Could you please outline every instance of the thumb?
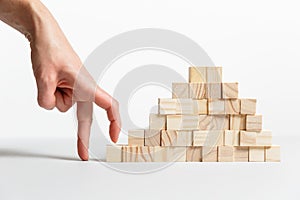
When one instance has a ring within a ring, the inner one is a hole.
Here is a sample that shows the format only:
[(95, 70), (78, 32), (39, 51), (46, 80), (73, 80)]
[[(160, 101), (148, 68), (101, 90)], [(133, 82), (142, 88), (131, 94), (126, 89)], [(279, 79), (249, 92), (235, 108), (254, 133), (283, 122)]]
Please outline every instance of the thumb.
[(56, 99), (55, 95), (56, 87), (56, 83), (55, 81), (51, 81), (39, 80), (38, 82), (37, 80), (38, 94), (38, 102), (39, 106), (48, 110), (50, 110), (54, 108), (56, 104)]

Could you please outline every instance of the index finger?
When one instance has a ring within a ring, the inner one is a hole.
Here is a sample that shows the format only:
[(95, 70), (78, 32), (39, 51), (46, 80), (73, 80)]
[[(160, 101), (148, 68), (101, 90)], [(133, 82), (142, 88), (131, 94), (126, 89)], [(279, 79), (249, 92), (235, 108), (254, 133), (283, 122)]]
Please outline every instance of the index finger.
[(104, 90), (97, 86), (97, 88), (95, 92), (95, 97), (94, 101), (97, 105), (106, 110), (108, 119), (110, 121), (110, 125), (109, 132), (111, 140), (116, 143), (118, 139), (121, 127), (121, 121), (119, 111), (119, 105), (117, 101), (106, 92)]

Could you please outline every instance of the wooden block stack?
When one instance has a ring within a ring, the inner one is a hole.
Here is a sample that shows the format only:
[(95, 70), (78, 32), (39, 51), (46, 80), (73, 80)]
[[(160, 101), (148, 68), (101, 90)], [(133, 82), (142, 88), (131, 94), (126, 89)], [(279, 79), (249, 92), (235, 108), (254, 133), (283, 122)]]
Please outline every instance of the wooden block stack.
[(182, 162), (280, 162), (280, 147), (272, 144), (272, 134), (270, 131), (262, 130), (262, 116), (256, 114), (256, 99), (239, 99), (238, 94), (238, 83), (234, 82), (230, 83), (222, 83), (222, 67), (189, 67), (189, 83), (173, 83), (172, 88), (172, 98), (166, 99), (158, 99), (158, 114), (150, 114), (149, 119), (149, 130), (128, 130), (128, 145), (114, 146), (107, 146), (107, 162), (171, 162), (175, 161)]

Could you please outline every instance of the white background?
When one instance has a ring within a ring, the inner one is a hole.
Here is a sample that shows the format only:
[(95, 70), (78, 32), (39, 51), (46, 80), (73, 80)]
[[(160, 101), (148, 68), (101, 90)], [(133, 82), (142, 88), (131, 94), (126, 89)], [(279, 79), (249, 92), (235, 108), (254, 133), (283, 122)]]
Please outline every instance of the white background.
[[(258, 99), (258, 112), (264, 115), (264, 127), (272, 130), (277, 144), (281, 144), (281, 138), (285, 137), (287, 146), (295, 142), (295, 138), (289, 140), (290, 136), (298, 136), (299, 132), (299, 75), (300, 17), (298, 1), (232, 1), (183, 1), (171, 0), (163, 1), (159, 0), (103, 1), (55, 1), (43, 1), (56, 18), (71, 43), (83, 61), (100, 44), (113, 36), (133, 29), (153, 27), (173, 30), (183, 34), (200, 44), (212, 59), (216, 65), (223, 66), (224, 81), (236, 81), (240, 83), (240, 97), (254, 97)], [(234, 184), (237, 177), (245, 172), (240, 170), (238, 174), (225, 175), (222, 179), (222, 172), (226, 173), (235, 170), (236, 166), (227, 164), (224, 171), (220, 165), (205, 166), (203, 170), (200, 165), (176, 165), (155, 175), (136, 176), (120, 174), (102, 167), (89, 169), (92, 181), (88, 180), (84, 177), (78, 181), (85, 182), (87, 189), (90, 182), (99, 186), (99, 192), (92, 190), (89, 198), (109, 195), (114, 189), (103, 190), (106, 186), (105, 182), (109, 183), (111, 188), (115, 184), (123, 192), (124, 196), (151, 197), (158, 199), (163, 196), (168, 197), (194, 197), (201, 198), (201, 194), (207, 198), (211, 194), (219, 193), (215, 197), (223, 197), (219, 192), (223, 192), (225, 197), (243, 198), (247, 199), (247, 194), (251, 197), (269, 197), (278, 198), (299, 196), (288, 177), (299, 176), (295, 166), (285, 178), (280, 179), (284, 167), (291, 165), (291, 161), (271, 167), (277, 178), (271, 179), (274, 175), (267, 171), (266, 166), (256, 167), (258, 175), (262, 176), (267, 173), (267, 177), (257, 177), (261, 184), (259, 189), (255, 179), (246, 180), (256, 176), (255, 170), (245, 175), (245, 179), (239, 178), (239, 184)], [(36, 87), (31, 68), (29, 44), (21, 34), (0, 22), (0, 88), (1, 92), (0, 105), (0, 140), (7, 138), (16, 140), (22, 138), (73, 138), (75, 143), (76, 133), (74, 123), (73, 110), (63, 114), (56, 111), (46, 111), (38, 107), (36, 100)], [(75, 174), (85, 173), (89, 164), (79, 164), (77, 161), (74, 165), (66, 163), (69, 168), (80, 165), (79, 171), (75, 170)], [(78, 186), (70, 183), (74, 189), (69, 188), (67, 184), (58, 188), (62, 191), (74, 192), (80, 197)], [(295, 145), (285, 156), (293, 160), (297, 150)], [(98, 182), (95, 178), (98, 171), (104, 170), (106, 175)], [(153, 55), (157, 64), (164, 63), (164, 56)], [(149, 99), (162, 95), (168, 96), (167, 91), (159, 91), (159, 94), (150, 94)], [(140, 60), (129, 59), (129, 61), (141, 64), (149, 64), (140, 57)], [(137, 112), (136, 115), (145, 117), (149, 113), (134, 111), (131, 105), (130, 112)], [(248, 190), (235, 191), (235, 187), (241, 187), (244, 182)], [(102, 87), (110, 92), (113, 89), (103, 82)], [(75, 146), (70, 145), (72, 156), (76, 157)], [(9, 170), (13, 166), (13, 162), (8, 162), (5, 169)], [(275, 186), (278, 181), (283, 180), (288, 184)], [(143, 184), (154, 189), (148, 191), (142, 188)], [(128, 68), (120, 68), (120, 74), (125, 73)], [(246, 165), (241, 169), (250, 170), (251, 166)], [(181, 72), (187, 76), (187, 67)], [(137, 98), (136, 104), (144, 104)], [(53, 167), (58, 171), (66, 168)], [(105, 115), (102, 111), (100, 118), (104, 119)], [(256, 189), (266, 194), (255, 193)], [(165, 185), (160, 179), (168, 180)], [(188, 172), (189, 166), (194, 174)], [(153, 102), (149, 100), (149, 109)], [(106, 127), (108, 123), (104, 122), (102, 126)], [(43, 179), (55, 185), (51, 180)], [(9, 200), (9, 191), (5, 197)], [(208, 178), (208, 185), (203, 186)], [(10, 145), (15, 149), (19, 146)], [(20, 180), (15, 176), (15, 182)], [(116, 75), (114, 81), (119, 80)], [(13, 192), (12, 188), (6, 190)], [(201, 192), (201, 187), (206, 190)], [(88, 194), (88, 189), (83, 190)], [(211, 170), (207, 174), (205, 170)], [(271, 181), (263, 181), (267, 178)], [(21, 172), (26, 174), (27, 170)], [(12, 175), (16, 173), (9, 171)], [(172, 58), (167, 58), (172, 62)]]

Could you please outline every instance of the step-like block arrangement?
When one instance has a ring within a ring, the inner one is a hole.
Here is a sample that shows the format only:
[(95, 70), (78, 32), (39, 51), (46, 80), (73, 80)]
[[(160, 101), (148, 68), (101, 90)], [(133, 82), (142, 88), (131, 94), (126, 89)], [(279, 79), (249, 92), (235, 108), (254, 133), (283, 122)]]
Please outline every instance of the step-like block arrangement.
[(256, 114), (256, 99), (243, 98), (239, 98), (238, 94), (239, 90), (237, 82), (226, 83), (222, 82), (222, 67), (189, 67), (189, 83), (172, 83), (172, 98), (158, 98), (158, 114), (150, 113), (149, 120), (149, 129), (145, 130), (128, 130), (128, 145), (123, 145), (107, 146), (107, 162), (213, 162), (280, 162), (280, 146), (272, 145), (272, 135), (271, 131), (262, 130), (262, 115)]

